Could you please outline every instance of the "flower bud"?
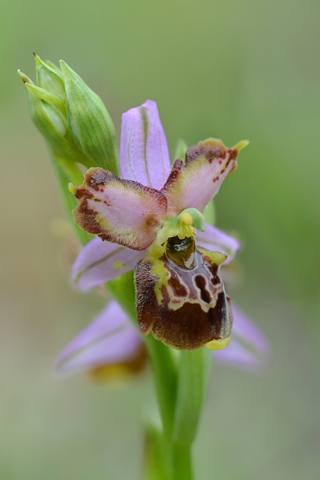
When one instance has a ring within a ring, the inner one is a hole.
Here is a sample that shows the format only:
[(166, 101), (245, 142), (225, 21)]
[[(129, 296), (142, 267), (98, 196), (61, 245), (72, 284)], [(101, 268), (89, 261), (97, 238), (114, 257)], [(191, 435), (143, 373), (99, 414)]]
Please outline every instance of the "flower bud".
[(59, 69), (52, 64), (49, 64), (49, 62), (43, 62), (39, 56), (35, 55), (36, 67), (36, 73), (38, 86), (57, 96), (61, 96), (65, 102), (65, 90), (63, 78), (61, 73)]
[(52, 149), (54, 155), (58, 155), (66, 160), (81, 163), (87, 167), (102, 167), (118, 174), (118, 152), (115, 135), (114, 127), (109, 115), (100, 98), (83, 82), (81, 78), (61, 60), (62, 72), (52, 62), (44, 62), (35, 54), (37, 86), (22, 72), (18, 71), (26, 87), (30, 113), (35, 124)]
[(96, 165), (118, 174), (118, 150), (117, 146), (114, 126), (108, 112), (99, 96), (94, 93), (84, 82), (64, 61), (60, 61), (60, 65), (64, 81), (66, 91), (68, 118), (68, 124), (74, 138), (81, 150), (94, 160)]
[(64, 158), (73, 161), (81, 163), (89, 167), (91, 164), (89, 158), (81, 152), (68, 129), (67, 123), (67, 119), (61, 108), (61, 100), (57, 97), (46, 90), (37, 86), (25, 75), (21, 71), (17, 71), (24, 82), (26, 87), (29, 109), (30, 114), (34, 123), (51, 147), (54, 155), (59, 155)]

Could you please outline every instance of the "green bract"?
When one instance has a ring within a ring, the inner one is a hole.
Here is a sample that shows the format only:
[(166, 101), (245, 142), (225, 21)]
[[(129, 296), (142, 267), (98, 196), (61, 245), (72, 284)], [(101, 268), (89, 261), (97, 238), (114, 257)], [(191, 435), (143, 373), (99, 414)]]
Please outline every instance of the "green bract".
[(61, 70), (50, 62), (44, 62), (35, 54), (37, 85), (19, 70), (18, 72), (25, 84), (27, 91), (30, 113), (35, 124), (50, 146), (54, 155), (58, 155), (65, 160), (80, 163), (88, 167), (101, 167), (118, 174), (118, 150), (114, 126), (107, 110), (102, 101), (64, 61), (60, 62)]

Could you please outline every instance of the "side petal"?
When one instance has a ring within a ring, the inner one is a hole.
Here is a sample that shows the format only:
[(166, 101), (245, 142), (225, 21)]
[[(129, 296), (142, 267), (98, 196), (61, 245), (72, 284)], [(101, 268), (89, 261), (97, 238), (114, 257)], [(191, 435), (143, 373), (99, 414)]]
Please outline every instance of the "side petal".
[(249, 319), (247, 315), (242, 312), (239, 307), (232, 303), (233, 319), (234, 319), (230, 345), (223, 350), (214, 352), (214, 357), (219, 363), (258, 373), (264, 369), (272, 357), (272, 349), (269, 341), (263, 332)]
[(220, 140), (210, 138), (188, 149), (186, 153), (186, 161), (184, 165), (182, 160), (176, 160), (166, 183), (161, 191), (164, 193), (168, 201), (168, 208), (171, 215), (176, 215), (186, 208), (193, 207), (202, 212), (211, 199), (216, 195), (223, 181), (236, 167), (236, 161), (239, 150), (247, 143), (243, 142), (228, 150)]
[(226, 265), (233, 261), (241, 245), (238, 240), (230, 236), (218, 229), (207, 223), (205, 223), (205, 232), (197, 231), (197, 235), (196, 238), (197, 244), (212, 251), (221, 251), (226, 254), (227, 254), (228, 258), (223, 264)]
[(143, 258), (145, 252), (138, 252), (118, 245), (113, 243), (104, 242), (99, 238), (95, 238), (84, 247), (72, 267), (71, 282), (76, 288), (84, 291), (104, 283), (122, 274), (134, 269), (137, 262)]
[(228, 347), (223, 350), (217, 350), (213, 351), (213, 355), (217, 362), (228, 366), (242, 369), (250, 371), (259, 371), (261, 368), (261, 362), (258, 356), (246, 348), (240, 343), (232, 337), (231, 341)]
[(113, 365), (124, 365), (131, 362), (135, 359), (140, 356), (143, 345), (139, 333), (131, 323), (124, 312), (116, 302), (112, 301), (100, 314), (97, 318), (80, 333), (73, 340), (57, 357), (54, 364), (54, 370), (61, 374), (69, 374), (81, 371), (90, 370)]
[(92, 168), (87, 171), (83, 185), (79, 187), (73, 188), (73, 192), (80, 203), (73, 212), (76, 223), (87, 232), (98, 235), (102, 240), (116, 243), (135, 250), (144, 250), (153, 242), (156, 231), (161, 224), (161, 220), (167, 209), (167, 200), (161, 192), (129, 180), (122, 180), (112, 173), (99, 168)]
[(166, 139), (160, 119), (156, 103), (153, 101), (147, 100), (144, 104), (139, 107), (131, 109), (122, 115), (121, 136), (119, 156), (121, 174), (123, 178), (139, 182), (146, 186), (152, 187), (156, 189), (162, 188), (170, 172), (170, 162), (168, 148)]
[(269, 340), (259, 327), (255, 323), (236, 305), (232, 304), (232, 309), (234, 317), (234, 321), (233, 332), (238, 339), (246, 343), (258, 353), (266, 358), (270, 358), (272, 354), (272, 348)]

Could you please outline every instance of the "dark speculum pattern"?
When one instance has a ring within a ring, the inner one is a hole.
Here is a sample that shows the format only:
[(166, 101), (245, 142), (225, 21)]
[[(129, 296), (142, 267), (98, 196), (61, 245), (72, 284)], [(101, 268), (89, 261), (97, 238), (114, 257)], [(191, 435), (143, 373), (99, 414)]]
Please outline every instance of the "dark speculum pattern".
[(182, 240), (174, 237), (168, 240), (166, 252), (160, 259), (146, 258), (138, 263), (135, 270), (135, 276), (137, 296), (137, 317), (141, 333), (145, 335), (151, 332), (156, 339), (173, 348), (180, 350), (195, 350), (204, 346), (208, 341), (227, 338), (231, 334), (232, 316), (229, 300), (225, 293), (223, 283), (219, 273), (219, 267), (212, 259), (212, 252), (200, 251), (194, 248), (194, 237), (187, 237)]
[(184, 239), (180, 239), (176, 236), (168, 239), (166, 248), (167, 254), (176, 264), (182, 267), (187, 268), (192, 268), (194, 264), (194, 259), (195, 241), (193, 236), (189, 237), (185, 237)]

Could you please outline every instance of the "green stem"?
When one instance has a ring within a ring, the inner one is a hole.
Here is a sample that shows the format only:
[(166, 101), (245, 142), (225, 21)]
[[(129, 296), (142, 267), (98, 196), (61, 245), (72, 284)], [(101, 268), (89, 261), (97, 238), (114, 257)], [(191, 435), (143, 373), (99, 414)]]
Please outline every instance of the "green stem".
[[(154, 469), (159, 469), (159, 459), (161, 462), (161, 470), (165, 472), (164, 480), (180, 480), (180, 478), (174, 474), (175, 456), (175, 452), (172, 442), (172, 438), (176, 400), (177, 384), (177, 373), (172, 354), (170, 349), (149, 335), (145, 338), (145, 342), (148, 349), (151, 365), (157, 400), (162, 422), (162, 430), (161, 435), (156, 438), (148, 437), (154, 444), (149, 451), (153, 452), (154, 465), (150, 465), (148, 468), (150, 478), (157, 478)], [(136, 326), (135, 294), (132, 271), (107, 283), (110, 292), (114, 297), (122, 306), (133, 322)], [(160, 458), (154, 459), (155, 452), (162, 453)]]
[(177, 381), (177, 374), (170, 349), (155, 339), (151, 336), (145, 338), (151, 361), (154, 381), (163, 425), (163, 432), (168, 442), (171, 439), (173, 430), (176, 399)]
[(174, 480), (193, 480), (192, 458), (191, 445), (185, 446), (178, 445), (174, 445), (173, 450), (173, 462)]
[(162, 433), (159, 429), (147, 426), (145, 430), (145, 441), (144, 476), (144, 480), (157, 480), (172, 479), (171, 475), (168, 471), (167, 459), (166, 457), (167, 453), (163, 439)]
[(194, 351), (185, 351), (181, 352), (178, 376), (178, 384), (174, 431), (173, 436), (174, 441), (179, 445), (189, 447), (194, 441), (197, 431), (204, 403), (207, 393), (211, 370), (212, 360), (210, 351), (203, 347), (202, 349)]
[[(144, 338), (150, 357), (154, 380), (163, 427), (164, 433), (168, 441), (172, 436), (176, 401), (177, 381), (177, 373), (172, 354), (170, 349), (150, 335)], [(135, 325), (137, 325), (135, 303), (135, 294), (133, 276), (133, 272), (129, 272), (107, 283), (108, 290), (121, 305), (129, 316)]]
[[(167, 347), (150, 335), (144, 338), (150, 357), (157, 400), (162, 422), (162, 431), (156, 436), (148, 436), (151, 445), (149, 450), (151, 457), (147, 466), (148, 470), (149, 480), (161, 478), (157, 475), (161, 472), (164, 480), (193, 480), (191, 450), (200, 417), (207, 388), (211, 363), (210, 351), (204, 349), (194, 352), (180, 352), (179, 357), (179, 363), (178, 372), (171, 349)], [(136, 326), (135, 294), (132, 271), (128, 273), (108, 282), (108, 289), (113, 296), (122, 306)]]
[(83, 183), (83, 176), (77, 165), (61, 157), (53, 152), (49, 145), (48, 147), (52, 162), (52, 163), (58, 183), (58, 185), (61, 195), (64, 207), (72, 226), (73, 226), (76, 235), (82, 246), (86, 245), (94, 237), (78, 227), (73, 220), (72, 210), (77, 206), (78, 202), (74, 196), (68, 189), (69, 182), (72, 182), (77, 185)]

